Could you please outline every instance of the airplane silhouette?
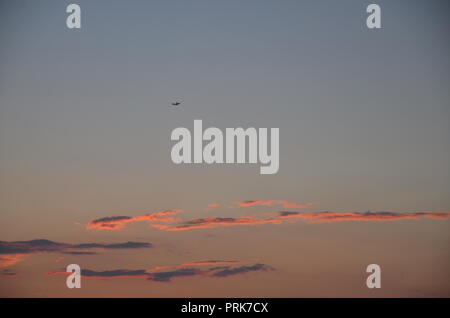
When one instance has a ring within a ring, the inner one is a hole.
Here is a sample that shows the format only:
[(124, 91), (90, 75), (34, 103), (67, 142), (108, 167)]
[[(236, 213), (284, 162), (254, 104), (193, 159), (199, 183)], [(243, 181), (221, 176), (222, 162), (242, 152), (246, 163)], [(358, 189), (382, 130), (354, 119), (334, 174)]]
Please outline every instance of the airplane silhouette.
[(181, 102), (175, 102), (170, 104), (173, 106), (177, 106), (181, 104)]

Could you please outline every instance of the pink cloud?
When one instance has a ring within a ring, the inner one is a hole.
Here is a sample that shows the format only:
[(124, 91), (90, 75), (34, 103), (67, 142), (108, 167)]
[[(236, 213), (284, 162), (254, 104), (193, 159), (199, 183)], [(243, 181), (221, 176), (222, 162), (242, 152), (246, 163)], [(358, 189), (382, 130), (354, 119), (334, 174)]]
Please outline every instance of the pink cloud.
[(116, 216), (106, 217), (98, 219), (93, 220), (88, 223), (86, 227), (88, 229), (113, 230), (118, 230), (123, 228), (128, 223), (145, 221), (150, 222), (172, 222), (177, 220), (171, 216), (182, 212), (184, 211), (179, 209), (175, 209), (173, 210), (167, 210), (154, 212), (146, 215), (133, 217), (129, 216)]

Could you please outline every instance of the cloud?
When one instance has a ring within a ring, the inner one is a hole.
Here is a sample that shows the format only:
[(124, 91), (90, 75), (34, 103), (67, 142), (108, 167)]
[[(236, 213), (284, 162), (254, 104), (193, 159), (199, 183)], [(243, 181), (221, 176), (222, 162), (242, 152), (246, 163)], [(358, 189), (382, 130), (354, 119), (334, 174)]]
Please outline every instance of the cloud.
[(127, 216), (113, 216), (109, 217), (106, 217), (90, 221), (87, 226), (87, 228), (111, 229), (111, 230), (115, 229), (119, 229), (123, 227), (126, 223), (130, 222), (134, 218)]
[(384, 221), (407, 220), (414, 220), (422, 218), (428, 218), (438, 220), (443, 220), (450, 217), (450, 212), (424, 212), (408, 213), (386, 212), (321, 212), (309, 213), (299, 212), (281, 211), (279, 214), (280, 218), (297, 218), (311, 222), (328, 222), (351, 221)]
[[(192, 276), (225, 277), (252, 272), (273, 270), (273, 268), (264, 264), (260, 264), (237, 266), (235, 264), (242, 264), (242, 262), (238, 261), (210, 260), (205, 261), (197, 261), (175, 265), (157, 266), (149, 270), (141, 269), (134, 270), (128, 269), (122, 269), (99, 271), (84, 269), (81, 270), (81, 276), (96, 279), (131, 277), (144, 278), (149, 281), (160, 282), (170, 282), (173, 278)], [(63, 271), (55, 271), (47, 273), (48, 275), (63, 274), (69, 274)], [(217, 265), (223, 265), (218, 268)]]
[(232, 260), (207, 260), (205, 261), (197, 261), (181, 264), (184, 266), (205, 266), (214, 265), (233, 264), (238, 264), (242, 263), (240, 261)]
[(222, 265), (232, 265), (241, 264), (241, 262), (240, 261), (232, 260), (206, 260), (202, 261), (197, 261), (185, 263), (177, 265), (159, 266), (157, 266), (147, 271), (149, 272), (153, 272), (158, 271), (163, 269), (178, 268), (186, 267), (191, 266), (210, 266), (215, 265), (213, 266)]
[[(175, 209), (171, 210), (167, 210), (154, 212), (143, 216), (109, 216), (96, 219), (89, 221), (85, 229), (114, 230), (119, 230), (125, 227), (128, 223), (146, 221), (153, 224), (150, 226), (165, 230), (181, 230), (185, 228), (210, 227), (216, 227), (211, 223), (218, 222), (223, 224), (236, 225), (247, 222), (249, 225), (255, 222), (254, 224), (260, 224), (258, 220), (252, 221), (247, 218), (240, 218), (240, 219), (228, 222), (225, 220), (221, 221), (218, 219), (225, 219), (223, 218), (216, 218), (216, 220), (208, 219), (210, 220), (204, 219), (211, 225), (189, 225), (175, 228), (166, 224), (157, 224), (160, 223), (172, 223), (177, 221), (177, 219), (171, 216), (180, 213), (184, 211), (180, 209)], [(305, 209), (315, 204), (313, 203), (300, 204), (282, 200), (250, 200), (248, 201), (244, 201), (236, 202), (234, 206), (230, 206), (229, 208), (259, 206), (268, 206), (279, 205), (286, 209)], [(218, 203), (209, 203), (206, 208), (215, 208), (221, 205)], [(271, 221), (267, 221), (267, 223), (271, 223)]]
[(90, 255), (97, 254), (97, 250), (120, 249), (127, 249), (148, 248), (152, 247), (152, 243), (142, 242), (129, 242), (108, 244), (96, 243), (72, 244), (55, 242), (44, 239), (35, 239), (37, 240), (23, 241), (16, 241), (10, 242), (4, 241), (0, 241), (0, 267), (9, 267), (24, 259), (27, 255), (39, 253), (58, 253), (76, 255)]
[[(182, 231), (196, 229), (206, 229), (228, 226), (248, 226), (268, 224), (279, 224), (291, 223), (296, 219), (311, 223), (318, 222), (361, 221), (375, 221), (414, 220), (424, 218), (439, 220), (444, 220), (450, 217), (450, 212), (423, 212), (409, 213), (387, 212), (306, 212), (290, 211), (272, 212), (268, 214), (271, 217), (242, 216), (240, 217), (220, 217), (196, 218), (188, 220), (176, 219), (171, 216), (184, 210), (167, 210), (152, 213), (142, 216), (118, 216), (106, 217), (90, 221), (86, 228), (91, 229), (102, 229), (115, 230), (123, 228), (124, 225), (131, 222), (144, 221), (151, 222), (150, 226), (157, 229), (165, 231)], [(264, 206), (271, 206), (278, 205), (289, 210), (294, 208), (305, 209), (315, 204), (311, 203), (300, 204), (288, 201), (280, 200), (249, 200), (237, 202), (229, 208), (243, 207)], [(209, 207), (220, 206), (216, 203), (209, 203)]]
[(20, 241), (12, 242), (0, 241), (0, 254), (29, 254), (35, 252), (46, 252), (57, 251), (62, 249), (68, 246), (67, 244), (54, 242), (48, 240), (40, 239), (28, 241)]
[(78, 255), (94, 255), (99, 254), (95, 252), (81, 251), (70, 251), (68, 252), (62, 252), (63, 254)]
[(236, 206), (241, 207), (262, 206), (267, 206), (280, 205), (284, 208), (289, 209), (304, 209), (314, 205), (314, 203), (299, 204), (287, 201), (281, 200), (248, 200), (250, 201), (246, 201), (236, 202)]
[(14, 265), (19, 262), (23, 260), (26, 256), (25, 254), (12, 254), (10, 255), (0, 255), (0, 268), (13, 266)]
[(70, 247), (73, 248), (80, 248), (85, 249), (92, 248), (113, 249), (129, 249), (153, 247), (151, 243), (143, 242), (133, 242), (127, 241), (129, 242), (121, 243), (107, 244), (93, 243), (89, 243), (74, 245)]
[(121, 229), (127, 224), (133, 222), (147, 221), (148, 222), (172, 222), (176, 219), (170, 216), (176, 214), (183, 212), (183, 210), (177, 209), (172, 210), (167, 210), (154, 212), (146, 215), (133, 217), (129, 216), (113, 216), (105, 217), (93, 220), (88, 223), (86, 227), (88, 229), (115, 230)]
[(158, 272), (150, 274), (149, 275), (148, 280), (160, 282), (167, 282), (171, 280), (172, 278), (177, 277), (189, 276), (202, 275), (207, 273), (207, 271), (195, 268), (180, 268), (182, 269), (171, 270), (173, 271)]
[(427, 218), (437, 220), (444, 220), (450, 218), (450, 212), (423, 212), (409, 213), (387, 212), (315, 212), (309, 213), (303, 212), (281, 211), (275, 217), (265, 218), (243, 217), (234, 218), (232, 217), (220, 217), (202, 218), (189, 220), (177, 225), (173, 225), (153, 224), (152, 227), (165, 231), (180, 231), (205, 228), (214, 228), (224, 226), (237, 226), (239, 225), (246, 226), (268, 224), (283, 224), (297, 220), (300, 220), (311, 223), (326, 222), (352, 221), (384, 221), (407, 220), (415, 220), (423, 218)]
[(82, 269), (81, 271), (81, 275), (85, 277), (101, 278), (122, 277), (146, 277), (147, 275), (146, 271), (144, 270), (131, 270), (123, 269), (104, 271), (95, 271), (87, 269)]
[(225, 277), (238, 274), (241, 274), (253, 271), (264, 271), (273, 270), (273, 268), (267, 265), (263, 264), (254, 264), (256, 265), (248, 266), (243, 266), (232, 268), (225, 268), (218, 271), (213, 274), (213, 276), (218, 277)]
[(255, 225), (266, 224), (270, 223), (275, 224), (279, 224), (283, 222), (278, 218), (256, 219), (258, 218), (246, 217), (237, 218), (229, 217), (212, 217), (210, 218), (205, 218), (193, 219), (185, 222), (179, 225), (174, 226), (168, 225), (158, 225), (156, 224), (151, 226), (159, 229), (167, 231), (179, 231), (195, 229), (202, 228), (213, 228), (222, 226)]
[[(169, 282), (172, 278), (176, 277), (187, 276), (202, 275), (206, 272), (196, 268), (182, 268), (168, 271), (156, 272), (151, 273), (144, 269), (131, 270), (129, 269), (120, 269), (114, 270), (98, 271), (87, 269), (82, 269), (81, 272), (82, 277), (102, 279), (103, 278), (112, 278), (135, 277), (142, 277), (150, 281), (163, 282)], [(63, 271), (55, 271), (47, 273), (48, 275), (63, 274), (69, 274)]]
[(17, 276), (17, 273), (12, 271), (8, 269), (3, 269), (0, 273), (1, 275), (6, 276)]

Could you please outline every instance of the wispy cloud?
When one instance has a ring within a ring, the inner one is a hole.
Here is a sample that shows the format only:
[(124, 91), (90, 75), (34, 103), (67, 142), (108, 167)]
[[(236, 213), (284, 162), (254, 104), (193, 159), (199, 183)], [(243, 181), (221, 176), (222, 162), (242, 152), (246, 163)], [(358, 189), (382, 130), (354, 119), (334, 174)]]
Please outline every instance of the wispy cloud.
[(10, 242), (4, 241), (0, 241), (0, 267), (9, 267), (24, 259), (27, 255), (41, 253), (57, 253), (77, 255), (90, 255), (97, 254), (100, 250), (123, 249), (129, 249), (148, 248), (152, 247), (152, 243), (142, 242), (130, 242), (106, 244), (100, 243), (91, 243), (77, 244), (61, 243), (43, 239), (35, 239), (37, 240), (23, 241), (16, 241)]
[(249, 201), (244, 201), (236, 202), (234, 206), (241, 207), (264, 206), (270, 206), (279, 205), (286, 209), (303, 209), (308, 208), (314, 205), (314, 203), (310, 202), (311, 203), (300, 204), (292, 202), (281, 200), (247, 200)]
[(251, 265), (247, 265), (231, 268), (224, 268), (214, 272), (212, 276), (219, 277), (225, 277), (239, 274), (243, 274), (248, 272), (257, 271), (264, 271), (273, 270), (273, 268), (267, 265), (258, 263), (258, 264)]
[[(407, 220), (414, 220), (425, 218), (440, 220), (444, 220), (450, 217), (450, 212), (420, 212), (410, 213), (388, 212), (311, 212), (286, 211), (265, 213), (271, 217), (256, 217), (258, 215), (234, 217), (224, 217), (218, 216), (214, 217), (186, 219), (178, 219), (171, 216), (177, 214), (184, 210), (168, 210), (151, 213), (144, 216), (116, 216), (106, 217), (90, 221), (86, 228), (91, 229), (115, 230), (120, 229), (127, 223), (139, 221), (149, 221), (151, 227), (165, 231), (182, 231), (196, 229), (207, 229), (228, 226), (248, 226), (268, 224), (284, 224), (299, 220), (310, 223), (325, 222), (352, 221), (384, 221)], [(283, 200), (249, 200), (237, 202), (229, 208), (261, 206), (280, 206), (286, 209), (305, 209), (314, 205), (314, 203), (309, 203), (301, 204)], [(210, 203), (207, 207), (215, 207), (220, 205), (217, 203)]]
[(408, 213), (386, 212), (319, 212), (311, 213), (297, 212), (283, 211), (278, 213), (280, 218), (296, 218), (311, 222), (328, 222), (351, 221), (385, 221), (408, 220), (414, 220), (422, 218), (428, 218), (438, 220), (443, 220), (450, 217), (450, 212), (424, 212)]
[(206, 260), (204, 261), (199, 261), (189, 262), (177, 265), (173, 265), (157, 266), (153, 268), (148, 270), (148, 272), (153, 272), (158, 271), (163, 269), (180, 268), (192, 266), (206, 266), (231, 265), (242, 264), (242, 262), (234, 260)]
[(105, 217), (97, 219), (90, 221), (86, 227), (88, 229), (116, 230), (123, 228), (127, 224), (133, 222), (139, 222), (143, 221), (152, 222), (172, 222), (176, 220), (171, 216), (183, 212), (183, 210), (178, 209), (173, 210), (167, 210), (154, 212), (146, 215), (140, 216), (113, 216)]
[[(180, 209), (174, 209), (172, 210), (167, 210), (154, 212), (143, 216), (108, 216), (92, 220), (86, 225), (86, 229), (113, 230), (119, 230), (125, 227), (128, 223), (145, 221), (150, 223), (152, 227), (171, 231), (195, 228), (208, 228), (229, 225), (248, 225), (270, 223), (279, 223), (275, 220), (263, 220), (246, 217), (236, 218), (216, 218), (196, 219), (189, 221), (182, 225), (176, 226), (171, 226), (170, 223), (174, 223), (180, 221), (172, 216), (185, 211)], [(280, 206), (286, 209), (305, 209), (315, 204), (309, 203), (302, 204), (281, 200), (249, 200), (245, 201), (236, 202), (228, 208), (242, 208), (256, 206)], [(206, 209), (216, 208), (222, 206), (218, 203), (209, 203)], [(196, 224), (190, 224), (191, 222)]]
[(273, 224), (278, 224), (282, 223), (282, 220), (278, 218), (271, 218), (261, 219), (249, 217), (242, 217), (238, 218), (228, 217), (213, 217), (209, 218), (202, 218), (194, 219), (184, 222), (179, 225), (167, 225), (155, 224), (151, 226), (162, 230), (169, 231), (179, 231), (195, 229), (204, 228), (212, 228), (224, 226), (237, 226), (242, 225), (246, 226), (272, 223)]
[(417, 220), (423, 218), (427, 218), (437, 220), (444, 220), (450, 218), (450, 212), (424, 212), (408, 213), (386, 212), (314, 212), (310, 213), (302, 212), (280, 211), (276, 216), (268, 218), (240, 217), (235, 218), (231, 217), (217, 217), (194, 219), (186, 221), (176, 225), (158, 224), (151, 225), (155, 228), (166, 231), (180, 231), (196, 229), (221, 227), (224, 226), (245, 226), (269, 224), (275, 224), (277, 225), (289, 223), (298, 220), (310, 223), (327, 222), (352, 221), (386, 221), (409, 220)]
[(11, 254), (9, 255), (0, 255), (0, 268), (12, 266), (21, 261), (28, 255), (24, 254)]
[[(243, 263), (239, 261), (215, 260), (208, 260), (206, 261), (198, 261), (185, 263), (177, 265), (173, 265), (157, 266), (149, 270), (143, 269), (121, 269), (98, 271), (87, 269), (82, 269), (80, 274), (84, 277), (99, 279), (111, 278), (132, 277), (144, 278), (149, 281), (160, 282), (170, 282), (173, 278), (192, 276), (225, 277), (252, 272), (274, 270), (274, 268), (264, 264), (245, 265), (235, 266)], [(63, 274), (69, 274), (63, 271), (55, 271), (47, 273), (48, 275)]]
[(12, 271), (9, 269), (3, 269), (0, 273), (1, 275), (6, 276), (17, 276), (17, 273), (13, 271)]

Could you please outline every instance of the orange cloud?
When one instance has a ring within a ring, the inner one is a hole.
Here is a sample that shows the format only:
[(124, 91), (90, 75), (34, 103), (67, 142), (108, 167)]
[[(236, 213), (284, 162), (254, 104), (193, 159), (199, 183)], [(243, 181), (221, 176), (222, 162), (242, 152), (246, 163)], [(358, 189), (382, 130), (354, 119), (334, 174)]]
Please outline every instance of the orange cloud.
[[(115, 230), (120, 229), (126, 224), (131, 222), (144, 221), (151, 222), (151, 227), (165, 231), (180, 231), (205, 228), (214, 228), (224, 226), (236, 226), (241, 225), (246, 226), (266, 224), (281, 224), (286, 223), (290, 220), (299, 219), (310, 223), (319, 222), (360, 221), (383, 221), (417, 219), (426, 218), (438, 220), (443, 220), (449, 218), (449, 212), (423, 212), (409, 213), (387, 212), (300, 212), (283, 211), (267, 213), (270, 217), (265, 218), (263, 217), (259, 218), (253, 215), (249, 216), (235, 217), (218, 217), (200, 218), (182, 221), (178, 220), (170, 215), (182, 212), (184, 210), (168, 210), (151, 213), (143, 216), (117, 216), (107, 217), (90, 221), (86, 228), (93, 229), (93, 228)], [(299, 208), (304, 209), (313, 206), (315, 203), (308, 203), (302, 204), (281, 200), (249, 200), (237, 202), (229, 208), (260, 206), (271, 206), (278, 205), (290, 209)], [(220, 206), (218, 203), (210, 203), (207, 207), (213, 207)], [(181, 222), (177, 224), (172, 224), (176, 221)]]
[(23, 260), (27, 255), (25, 254), (11, 254), (9, 255), (0, 255), (0, 268), (9, 267)]
[(270, 224), (278, 224), (282, 223), (282, 220), (278, 218), (258, 219), (249, 217), (233, 218), (229, 217), (225, 218), (221, 217), (213, 217), (209, 218), (192, 219), (180, 225), (175, 226), (165, 225), (160, 225), (156, 224), (151, 226), (159, 229), (167, 231), (180, 231), (193, 229), (204, 228), (213, 228), (221, 226), (256, 225), (272, 223)]
[(439, 220), (444, 220), (450, 217), (450, 212), (424, 212), (408, 213), (386, 212), (316, 212), (310, 213), (298, 212), (282, 211), (275, 217), (261, 219), (250, 217), (241, 217), (237, 218), (229, 217), (217, 217), (194, 219), (186, 221), (183, 223), (176, 225), (152, 224), (152, 227), (166, 231), (180, 231), (205, 228), (213, 228), (223, 226), (227, 226), (273, 224), (282, 224), (289, 220), (299, 219), (304, 221), (313, 223), (324, 222), (355, 221), (384, 221), (407, 220), (414, 220), (424, 218)]
[[(172, 210), (159, 211), (141, 216), (110, 216), (97, 219), (88, 222), (85, 229), (116, 230), (120, 230), (129, 223), (144, 221), (155, 223), (161, 222), (166, 223), (175, 222), (176, 218), (170, 216), (184, 211), (180, 209)], [(229, 208), (259, 206), (265, 206), (280, 205), (284, 208), (289, 209), (305, 209), (315, 204), (313, 203), (299, 204), (287, 201), (279, 200), (252, 200), (246, 201), (236, 202), (234, 206), (230, 206)], [(276, 221), (265, 221), (245, 218), (241, 218), (240, 220), (232, 221), (231, 225), (248, 224), (275, 223)], [(150, 226), (163, 230), (175, 230), (172, 226), (160, 224), (153, 224)], [(219, 207), (220, 203), (209, 203), (206, 207), (211, 208)], [(191, 225), (186, 228), (203, 227), (214, 227), (211, 222), (211, 226), (203, 225)], [(214, 222), (221, 222), (218, 220), (208, 220)], [(223, 225), (230, 223), (225, 221)]]
[(170, 216), (176, 214), (183, 212), (183, 210), (177, 209), (173, 210), (167, 210), (154, 212), (146, 215), (130, 217), (131, 216), (116, 216), (106, 217), (98, 219), (93, 220), (88, 223), (86, 227), (88, 229), (114, 230), (122, 229), (126, 224), (133, 222), (147, 221), (148, 222), (172, 222), (176, 220), (176, 219)]

